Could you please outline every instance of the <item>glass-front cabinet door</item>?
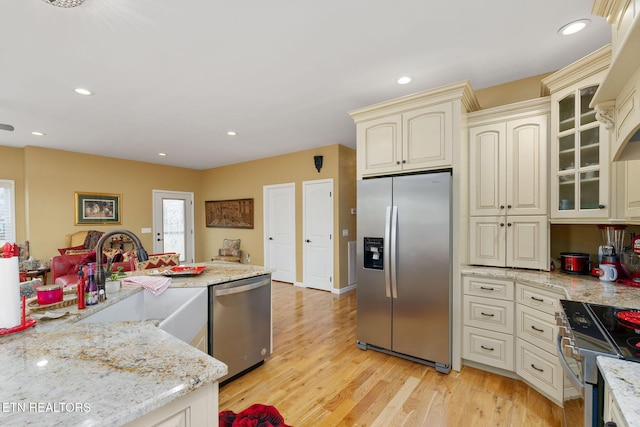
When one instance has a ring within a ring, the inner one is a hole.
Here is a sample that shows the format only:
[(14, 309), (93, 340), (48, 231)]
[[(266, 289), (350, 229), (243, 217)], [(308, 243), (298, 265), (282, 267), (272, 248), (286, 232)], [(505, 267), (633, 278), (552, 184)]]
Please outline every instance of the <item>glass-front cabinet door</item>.
[(552, 218), (604, 218), (609, 216), (609, 202), (608, 131), (601, 127), (596, 117), (595, 112), (589, 105), (598, 87), (594, 84), (570, 90), (562, 94), (552, 107), (555, 123), (556, 134), (552, 136), (552, 177), (556, 177), (552, 181)]

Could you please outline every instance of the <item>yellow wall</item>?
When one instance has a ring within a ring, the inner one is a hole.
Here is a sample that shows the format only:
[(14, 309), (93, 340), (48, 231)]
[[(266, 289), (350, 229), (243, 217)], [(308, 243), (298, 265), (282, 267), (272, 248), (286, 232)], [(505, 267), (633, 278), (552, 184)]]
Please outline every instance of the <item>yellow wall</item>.
[[(152, 234), (141, 234), (141, 228), (152, 228), (152, 190), (194, 192), (195, 250), (196, 262), (208, 260), (216, 253), (224, 238), (242, 238), (242, 250), (251, 254), (251, 264), (262, 265), (264, 261), (262, 195), (263, 185), (296, 182), (297, 281), (302, 281), (302, 181), (333, 178), (334, 186), (335, 240), (334, 252), (335, 256), (334, 288), (347, 286), (347, 242), (356, 236), (356, 218), (349, 211), (356, 206), (355, 182), (355, 151), (338, 144), (315, 149), (203, 171), (159, 165), (36, 147), (14, 148), (0, 146), (0, 157), (3, 163), (0, 178), (15, 180), (17, 237), (18, 242), (29, 240), (33, 258), (46, 261), (64, 246), (64, 236), (81, 230), (98, 229), (104, 231), (119, 228), (129, 229), (140, 237), (145, 248), (151, 253), (153, 246)], [(74, 192), (88, 192), (122, 194), (122, 225), (75, 225)], [(254, 229), (218, 229), (205, 227), (204, 206), (205, 200), (221, 200), (254, 197)], [(324, 155), (324, 166), (319, 174), (313, 163), (313, 155)], [(344, 229), (348, 230), (349, 236), (341, 236)]]
[[(254, 198), (254, 229), (207, 228), (203, 221), (197, 224), (196, 234), (203, 237), (203, 258), (209, 259), (216, 254), (224, 238), (241, 239), (241, 248), (245, 254), (251, 254), (251, 264), (264, 265), (263, 186), (295, 182), (296, 214), (296, 281), (303, 282), (302, 185), (304, 181), (333, 178), (334, 188), (334, 235), (340, 237), (334, 240), (334, 287), (338, 288), (347, 286), (347, 242), (356, 236), (356, 225), (355, 216), (350, 214), (350, 208), (356, 207), (355, 182), (355, 150), (339, 145), (332, 145), (324, 147), (202, 171), (202, 190), (195, 209), (204, 210), (204, 201), (249, 198)], [(314, 168), (313, 155), (324, 155), (324, 162), (320, 173)], [(349, 237), (342, 237), (342, 229), (349, 229)]]
[[(22, 178), (19, 169), (5, 172), (4, 166), (0, 174), (0, 179), (14, 179), (17, 183), (23, 180), (25, 184), (23, 192), (17, 191), (17, 195), (24, 194), (24, 203), (16, 202), (18, 214), (21, 218), (16, 222), (26, 224), (23, 230), (17, 230), (18, 241), (29, 240), (31, 254), (34, 258), (47, 261), (52, 256), (58, 254), (56, 249), (64, 246), (64, 235), (82, 230), (97, 229), (103, 231), (119, 228), (129, 229), (140, 237), (144, 246), (151, 252), (153, 245), (151, 234), (141, 234), (141, 227), (152, 227), (152, 189), (198, 193), (200, 185), (200, 173), (194, 170), (158, 165), (35, 147), (25, 147), (24, 152), (24, 173)], [(122, 194), (122, 225), (75, 225), (74, 192), (85, 192)], [(12, 149), (0, 146), (0, 155), (4, 159), (5, 153), (10, 153)], [(203, 212), (195, 210), (195, 221), (201, 220)], [(196, 235), (196, 253), (198, 253), (199, 240)]]
[(541, 96), (541, 83), (542, 79), (552, 73), (546, 73), (538, 75), (475, 91), (476, 96), (482, 109), (505, 105), (517, 102), (538, 98)]

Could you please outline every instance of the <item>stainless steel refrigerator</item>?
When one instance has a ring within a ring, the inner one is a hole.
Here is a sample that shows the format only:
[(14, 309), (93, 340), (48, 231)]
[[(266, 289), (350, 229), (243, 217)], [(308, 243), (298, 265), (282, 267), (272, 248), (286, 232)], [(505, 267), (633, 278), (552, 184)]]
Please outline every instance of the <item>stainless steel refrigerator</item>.
[(360, 348), (377, 350), (434, 366), (439, 372), (448, 373), (451, 365), (451, 250), (451, 171), (433, 173), (366, 179), (357, 182), (357, 205), (357, 341)]

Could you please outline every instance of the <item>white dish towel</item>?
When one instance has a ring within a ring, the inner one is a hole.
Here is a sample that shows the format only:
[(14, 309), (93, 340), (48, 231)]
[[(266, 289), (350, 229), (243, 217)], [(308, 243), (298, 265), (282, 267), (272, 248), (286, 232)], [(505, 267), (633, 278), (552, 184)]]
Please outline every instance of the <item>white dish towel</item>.
[(171, 283), (171, 277), (161, 277), (139, 276), (133, 276), (122, 279), (123, 283), (125, 283), (140, 286), (142, 287), (154, 295), (160, 295), (168, 288)]

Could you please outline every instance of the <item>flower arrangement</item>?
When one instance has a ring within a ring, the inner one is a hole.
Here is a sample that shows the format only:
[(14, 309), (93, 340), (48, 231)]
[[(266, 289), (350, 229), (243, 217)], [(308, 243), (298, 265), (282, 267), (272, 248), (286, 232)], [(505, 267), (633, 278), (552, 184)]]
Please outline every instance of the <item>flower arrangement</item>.
[(124, 267), (119, 266), (118, 268), (117, 266), (117, 271), (112, 271), (110, 276), (109, 276), (107, 280), (112, 281), (116, 281), (126, 277), (126, 274), (122, 272), (123, 268)]
[(292, 427), (285, 424), (284, 419), (275, 407), (259, 404), (255, 404), (237, 414), (232, 411), (226, 410), (219, 413), (219, 427)]

